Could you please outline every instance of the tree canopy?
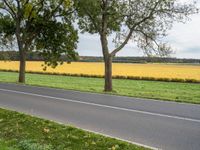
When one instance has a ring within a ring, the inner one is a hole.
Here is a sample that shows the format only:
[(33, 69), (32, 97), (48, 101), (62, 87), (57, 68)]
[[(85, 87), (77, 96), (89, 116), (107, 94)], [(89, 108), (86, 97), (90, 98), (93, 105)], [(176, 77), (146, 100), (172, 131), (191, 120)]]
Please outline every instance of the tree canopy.
[(150, 55), (155, 55), (166, 56), (171, 52), (162, 41), (161, 38), (167, 35), (167, 31), (172, 27), (174, 22), (184, 22), (188, 20), (190, 15), (196, 13), (197, 9), (195, 6), (196, 2), (184, 3), (178, 0), (94, 0), (77, 0), (78, 11), (79, 15), (79, 25), (82, 32), (88, 32), (92, 34), (96, 33), (101, 35), (104, 31), (107, 36), (108, 36), (114, 33), (116, 36), (113, 41), (116, 45), (116, 49), (114, 49), (111, 53), (113, 56), (125, 46), (129, 40), (133, 40), (139, 47), (144, 50), (145, 54)]
[(73, 2), (70, 0), (0, 0), (0, 33), (1, 43), (4, 47), (15, 46), (17, 45), (20, 53), (20, 70), (25, 70), (25, 60), (26, 52), (31, 51), (36, 51), (40, 53), (44, 58), (46, 65), (54, 67), (58, 65), (59, 57), (63, 54), (68, 55), (70, 59), (74, 59), (77, 57), (77, 53), (74, 51), (76, 47), (78, 38), (77, 32), (73, 26), (74, 16)]

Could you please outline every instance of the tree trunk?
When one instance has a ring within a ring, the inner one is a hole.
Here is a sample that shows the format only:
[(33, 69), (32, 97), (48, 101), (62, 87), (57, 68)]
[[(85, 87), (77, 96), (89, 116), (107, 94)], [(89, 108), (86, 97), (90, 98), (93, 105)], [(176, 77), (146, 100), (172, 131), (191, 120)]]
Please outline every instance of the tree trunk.
[(105, 82), (104, 87), (104, 91), (107, 92), (111, 92), (113, 90), (112, 85), (112, 57), (109, 53), (107, 42), (107, 39), (101, 38), (103, 39), (102, 42), (102, 47), (104, 58), (104, 68), (105, 66), (104, 78)]
[(104, 65), (105, 63), (105, 82), (104, 91), (107, 92), (111, 92), (113, 90), (112, 85), (112, 57), (111, 56), (107, 56), (109, 57), (105, 58)]
[(21, 83), (25, 83), (25, 76), (26, 60), (26, 51), (24, 50), (27, 50), (27, 44), (26, 46), (22, 39), (21, 32), (20, 26), (21, 22), (21, 13), (22, 12), (18, 11), (16, 21), (16, 30), (15, 32), (17, 33), (15, 33), (17, 40), (19, 52), (20, 61), (19, 72), (19, 77), (18, 82)]
[(111, 92), (113, 90), (112, 85), (112, 56), (109, 54), (108, 43), (106, 35), (107, 34), (103, 32), (101, 35), (101, 43), (104, 59), (104, 67), (105, 65), (104, 80), (105, 80), (104, 89), (105, 92)]
[(26, 61), (26, 55), (24, 50), (19, 50), (20, 52), (19, 51), (20, 55), (20, 59), (19, 74), (19, 81), (18, 79), (19, 83), (25, 83), (25, 75)]

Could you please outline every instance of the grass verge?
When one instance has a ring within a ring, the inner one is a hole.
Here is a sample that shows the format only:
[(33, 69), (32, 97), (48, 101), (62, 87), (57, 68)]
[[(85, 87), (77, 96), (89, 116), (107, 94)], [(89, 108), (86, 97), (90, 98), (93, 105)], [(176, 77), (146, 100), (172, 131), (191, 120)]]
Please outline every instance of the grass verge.
[[(190, 103), (196, 104), (200, 104), (200, 84), (184, 83), (165, 82), (153, 81), (128, 80), (126, 79), (113, 79), (113, 87), (115, 92), (109, 94), (121, 95), (125, 96), (154, 99), (172, 101)], [(51, 87), (72, 90), (84, 91), (89, 92), (99, 93), (103, 93), (104, 80), (100, 78), (75, 77), (68, 76), (50, 75), (33, 74), (27, 73), (26, 76), (26, 84), (31, 85)], [(17, 83), (18, 73), (8, 72), (0, 72), (0, 82), (10, 82)]]
[(145, 148), (141, 147), (125, 142), (110, 138), (84, 131), (85, 130), (78, 129), (74, 127), (62, 125), (51, 121), (45, 120), (27, 115), (20, 113), (3, 109), (0, 108), (0, 138), (1, 136), (0, 143), (0, 148), (4, 150), (148, 150)]
[[(190, 78), (186, 79), (178, 78), (169, 78), (157, 77), (159, 78), (153, 77), (148, 77), (132, 76), (125, 76), (117, 75), (113, 75), (112, 78), (115, 79), (120, 79), (137, 80), (154, 81), (170, 82), (187, 83), (200, 83), (200, 80)], [(84, 74), (68, 73), (61, 73), (51, 72), (29, 71), (25, 72), (27, 73), (36, 74), (51, 75), (68, 76), (76, 77), (80, 77), (97, 78), (104, 78), (104, 75), (94, 75)], [(4, 69), (0, 69), (1, 72), (17, 72), (17, 73), (20, 71), (16, 70)]]
[(12, 146), (7, 146), (10, 145), (9, 143), (4, 141), (5, 140), (0, 139), (0, 146), (1, 150), (19, 150), (19, 149), (11, 147)]

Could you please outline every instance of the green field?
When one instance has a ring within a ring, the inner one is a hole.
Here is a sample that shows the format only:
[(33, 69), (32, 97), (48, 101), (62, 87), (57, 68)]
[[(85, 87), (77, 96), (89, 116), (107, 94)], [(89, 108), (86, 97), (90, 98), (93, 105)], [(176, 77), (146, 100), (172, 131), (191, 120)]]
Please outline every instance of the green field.
[(0, 108), (0, 149), (3, 150), (148, 150), (145, 148), (141, 147), (125, 142), (110, 138), (84, 131), (85, 130), (78, 129), (74, 127), (62, 125), (51, 121), (45, 120), (27, 115), (3, 109)]
[[(123, 95), (126, 96), (142, 98), (146, 98), (162, 100), (181, 102), (200, 104), (200, 84), (184, 83), (165, 82), (151, 81), (145, 81), (121, 79), (114, 79), (113, 84), (115, 92), (109, 94)], [(100, 78), (73, 77), (66, 76), (52, 75), (27, 74), (26, 75), (26, 83), (29, 85), (45, 86), (50, 87), (82, 91), (101, 93), (103, 93), (104, 80)], [(0, 72), (0, 82), (11, 82), (16, 83), (18, 77), (18, 73), (6, 72)]]

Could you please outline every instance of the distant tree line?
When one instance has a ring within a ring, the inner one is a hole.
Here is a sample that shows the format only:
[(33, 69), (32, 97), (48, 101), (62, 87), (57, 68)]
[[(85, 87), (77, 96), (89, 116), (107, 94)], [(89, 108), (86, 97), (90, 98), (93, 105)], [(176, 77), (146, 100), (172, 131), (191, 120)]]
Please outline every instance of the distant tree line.
[[(183, 58), (185, 59), (178, 58), (164, 57), (165, 58), (161, 57), (115, 57), (114, 59), (113, 57), (113, 62), (118, 63), (191, 63), (200, 64), (200, 59), (187, 59)], [(82, 56), (79, 59), (79, 61), (84, 62), (102, 62), (103, 60), (103, 58), (102, 57)]]
[[(115, 57), (113, 60), (113, 62), (118, 63), (191, 63), (200, 64), (200, 59), (186, 59), (170, 58), (152, 57)], [(19, 53), (18, 51), (0, 51), (0, 60), (6, 60), (19, 61), (20, 58)], [(79, 56), (76, 61), (83, 62), (103, 62), (103, 57), (87, 56)], [(44, 61), (44, 58), (39, 53), (35, 52), (29, 52), (27, 55), (27, 60), (30, 61)], [(63, 54), (60, 58), (61, 61), (67, 62), (71, 62), (73, 60), (67, 57), (69, 56), (64, 55)]]
[[(0, 51), (0, 60), (6, 60), (19, 61), (20, 60), (20, 56), (18, 51)], [(29, 52), (28, 55), (27, 59), (28, 58), (30, 60), (42, 60), (42, 56), (41, 58), (37, 53)]]
[[(4, 60), (19, 61), (20, 59), (20, 55), (18, 51), (0, 51), (0, 60)], [(40, 53), (36, 52), (27, 52), (27, 60), (30, 61), (43, 61), (45, 60), (43, 56)], [(67, 55), (63, 55), (58, 59), (61, 61), (66, 61), (70, 62), (73, 60)], [(78, 55), (77, 58), (75, 60), (73, 59), (74, 61), (78, 60)]]

